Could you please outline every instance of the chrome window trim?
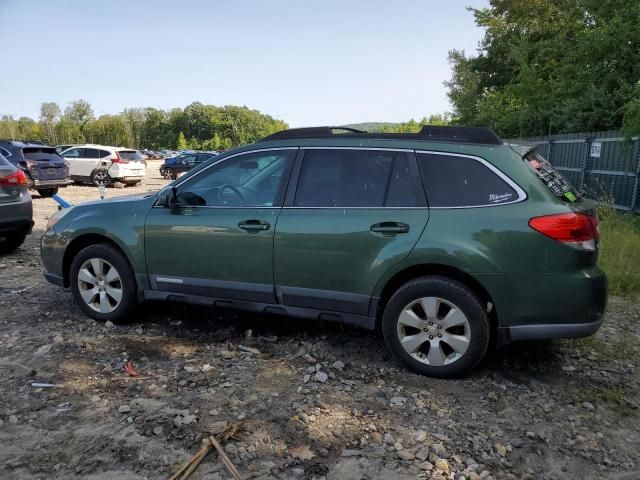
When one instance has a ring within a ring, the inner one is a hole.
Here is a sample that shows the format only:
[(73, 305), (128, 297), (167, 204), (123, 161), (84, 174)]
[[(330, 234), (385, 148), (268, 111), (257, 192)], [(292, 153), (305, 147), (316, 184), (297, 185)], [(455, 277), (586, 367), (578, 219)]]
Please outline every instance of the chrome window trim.
[[(478, 161), (504, 181), (517, 193), (517, 198), (512, 201), (492, 204), (459, 206), (438, 206), (440, 207), (430, 206), (429, 208), (434, 210), (455, 209), (482, 208), (496, 207), (518, 203), (526, 200), (527, 196), (526, 192), (514, 181), (503, 172), (492, 164), (484, 159), (480, 157), (472, 155), (447, 152), (424, 150), (415, 150), (416, 155), (420, 153), (468, 158)], [(427, 193), (427, 203), (429, 199)]]

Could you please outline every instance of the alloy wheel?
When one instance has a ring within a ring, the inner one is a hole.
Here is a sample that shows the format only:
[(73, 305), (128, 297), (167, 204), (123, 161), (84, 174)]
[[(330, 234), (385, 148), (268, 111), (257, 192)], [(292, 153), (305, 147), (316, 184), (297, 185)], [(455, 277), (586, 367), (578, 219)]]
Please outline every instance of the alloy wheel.
[(123, 297), (122, 282), (120, 275), (113, 265), (101, 258), (91, 258), (83, 263), (78, 273), (78, 287), (80, 295), (86, 304), (95, 311), (101, 313), (110, 313), (117, 309)]
[(397, 333), (400, 344), (404, 351), (420, 362), (432, 366), (444, 366), (455, 362), (463, 356), (469, 347), (471, 338), (471, 332), (468, 318), (456, 305), (449, 301), (438, 297), (423, 297), (409, 303), (400, 313), (397, 323)]

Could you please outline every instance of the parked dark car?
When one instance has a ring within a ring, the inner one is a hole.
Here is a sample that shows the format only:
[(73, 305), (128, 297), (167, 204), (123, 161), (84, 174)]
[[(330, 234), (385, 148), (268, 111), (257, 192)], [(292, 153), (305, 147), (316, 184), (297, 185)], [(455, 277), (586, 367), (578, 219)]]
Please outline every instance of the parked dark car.
[(8, 253), (16, 249), (24, 242), (26, 235), (30, 233), (33, 224), (32, 219), (32, 204), (31, 197), (28, 191), (28, 182), (26, 174), (0, 155), (0, 254)]
[(174, 180), (199, 165), (211, 159), (217, 155), (216, 153), (193, 153), (189, 154), (184, 154), (165, 160), (165, 163), (160, 168), (160, 173), (164, 178)]
[(50, 197), (57, 193), (59, 187), (67, 186), (70, 182), (68, 165), (55, 149), (39, 142), (11, 140), (0, 140), (0, 153), (12, 164), (22, 170), (26, 175), (29, 187), (36, 190), (43, 197)]

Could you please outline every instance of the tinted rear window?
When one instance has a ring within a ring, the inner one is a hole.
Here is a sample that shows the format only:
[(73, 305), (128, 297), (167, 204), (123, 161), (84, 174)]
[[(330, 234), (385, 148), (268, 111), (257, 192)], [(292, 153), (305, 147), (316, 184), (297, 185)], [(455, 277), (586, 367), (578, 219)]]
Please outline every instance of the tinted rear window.
[(423, 182), (430, 207), (466, 207), (483, 206), (513, 202), (518, 199), (518, 194), (509, 184), (483, 163), (473, 158), (447, 155), (424, 153), (418, 153), (417, 156)]
[(22, 150), (25, 155), (30, 154), (40, 153), (47, 154), (57, 154), (57, 152), (55, 148), (49, 147), (26, 147)]
[(124, 150), (126, 151), (121, 151), (117, 152), (120, 158), (124, 160), (134, 161), (143, 159), (143, 157), (141, 153), (137, 151), (128, 151)]
[(5, 158), (1, 153), (0, 155), (0, 166), (2, 166), (11, 165), (9, 161), (5, 159)]
[(344, 150), (328, 150), (310, 150), (305, 153), (294, 205), (304, 207), (383, 207), (384, 200), (395, 152)]
[(566, 179), (543, 157), (537, 151), (532, 151), (525, 156), (525, 160), (530, 167), (534, 170), (538, 177), (556, 197), (565, 201), (576, 202), (580, 195)]

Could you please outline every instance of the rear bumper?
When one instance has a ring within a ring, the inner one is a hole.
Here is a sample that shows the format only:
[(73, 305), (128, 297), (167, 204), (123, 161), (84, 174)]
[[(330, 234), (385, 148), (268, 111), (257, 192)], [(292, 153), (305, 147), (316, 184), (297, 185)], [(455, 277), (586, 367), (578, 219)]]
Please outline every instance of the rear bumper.
[(27, 234), (31, 232), (33, 225), (33, 221), (30, 219), (20, 219), (18, 220), (0, 221), (0, 234), (24, 233)]
[(513, 341), (584, 337), (594, 334), (602, 325), (607, 302), (607, 278), (599, 267), (592, 266), (569, 272), (558, 272), (550, 274), (510, 275), (481, 276), (494, 303), (499, 323), (498, 332), (498, 344), (504, 344)]
[(33, 180), (30, 185), (33, 188), (45, 188), (66, 186), (73, 182), (67, 178), (63, 179), (57, 180)]

